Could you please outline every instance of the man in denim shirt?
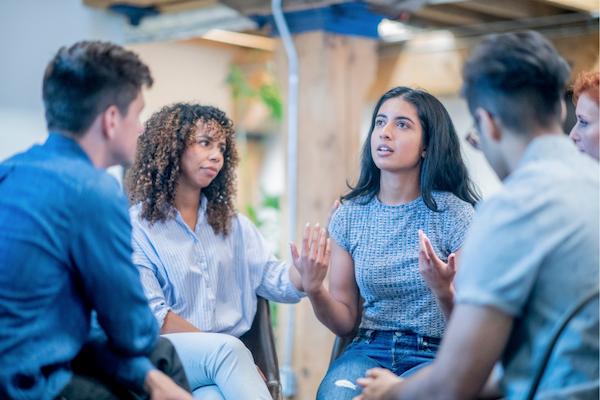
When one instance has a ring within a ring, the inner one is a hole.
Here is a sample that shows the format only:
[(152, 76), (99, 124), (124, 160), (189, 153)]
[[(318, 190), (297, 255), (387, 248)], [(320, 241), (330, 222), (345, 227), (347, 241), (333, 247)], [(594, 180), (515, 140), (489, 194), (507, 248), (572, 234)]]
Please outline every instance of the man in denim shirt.
[(81, 384), (87, 380), (71, 372), (71, 361), (79, 354), (86, 357), (79, 363), (90, 370), (100, 371), (98, 377), (121, 385), (139, 394), (149, 393), (152, 399), (192, 399), (191, 395), (154, 367), (147, 357), (157, 345), (158, 326), (144, 296), (138, 273), (131, 261), (131, 232), (126, 200), (116, 181), (103, 170), (109, 166), (132, 164), (137, 138), (143, 129), (139, 117), (144, 104), (141, 87), (153, 85), (149, 70), (134, 54), (110, 43), (80, 42), (69, 48), (62, 48), (47, 66), (43, 83), (43, 96), (50, 135), (45, 145), (37, 146), (0, 164), (0, 399), (25, 399), (82, 398), (106, 396), (105, 391)]
[[(503, 189), (479, 208), (459, 259), (454, 310), (436, 358), (432, 365), (403, 381), (380, 370), (370, 370), (368, 378), (358, 380), (365, 388), (361, 399), (474, 399), (479, 395), (496, 361), (501, 361), (504, 372), (500, 384), (501, 394), (511, 400), (525, 398), (557, 322), (566, 311), (598, 290), (600, 229), (599, 168), (595, 161), (579, 152), (563, 132), (561, 116), (564, 105), (563, 95), (570, 68), (550, 43), (538, 33), (530, 31), (488, 36), (472, 53), (465, 64), (463, 92), (476, 123), (479, 136), (471, 135), (472, 143), (483, 151), (490, 164), (504, 182)], [(599, 308), (596, 299), (581, 310), (569, 324), (554, 349), (536, 394), (536, 399), (599, 399)]]

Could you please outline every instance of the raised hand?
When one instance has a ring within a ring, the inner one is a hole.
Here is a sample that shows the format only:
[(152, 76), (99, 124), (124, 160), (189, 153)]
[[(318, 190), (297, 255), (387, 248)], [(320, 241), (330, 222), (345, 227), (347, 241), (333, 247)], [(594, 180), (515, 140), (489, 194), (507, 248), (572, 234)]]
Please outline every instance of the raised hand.
[(325, 229), (321, 229), (319, 224), (317, 224), (311, 238), (311, 231), (309, 222), (305, 227), (303, 234), (302, 247), (301, 255), (299, 254), (296, 245), (290, 241), (291, 251), (294, 265), (300, 274), (304, 291), (308, 294), (312, 293), (321, 288), (324, 279), (327, 273), (331, 251), (330, 239), (327, 238), (327, 234)]
[(451, 296), (453, 293), (452, 283), (456, 272), (456, 266), (455, 255), (453, 252), (448, 258), (448, 263), (446, 264), (437, 257), (429, 240), (422, 230), (418, 230), (419, 240), (419, 269), (421, 274), (425, 281), (437, 297)]
[(353, 400), (395, 400), (394, 390), (403, 380), (387, 369), (375, 368), (367, 371), (366, 373), (367, 377), (357, 379), (358, 384), (363, 387), (363, 391), (361, 395), (355, 397)]

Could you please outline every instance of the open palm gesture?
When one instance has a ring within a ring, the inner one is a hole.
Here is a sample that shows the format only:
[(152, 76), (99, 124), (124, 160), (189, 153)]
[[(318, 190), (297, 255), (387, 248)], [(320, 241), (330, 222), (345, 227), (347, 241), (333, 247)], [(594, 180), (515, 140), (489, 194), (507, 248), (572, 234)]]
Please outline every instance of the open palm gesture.
[(448, 296), (452, 297), (454, 292), (452, 284), (456, 271), (456, 258), (454, 253), (450, 254), (447, 264), (440, 260), (435, 253), (430, 241), (424, 232), (421, 230), (418, 231), (419, 241), (419, 261), (418, 261), (420, 273), (427, 284), (438, 298)]

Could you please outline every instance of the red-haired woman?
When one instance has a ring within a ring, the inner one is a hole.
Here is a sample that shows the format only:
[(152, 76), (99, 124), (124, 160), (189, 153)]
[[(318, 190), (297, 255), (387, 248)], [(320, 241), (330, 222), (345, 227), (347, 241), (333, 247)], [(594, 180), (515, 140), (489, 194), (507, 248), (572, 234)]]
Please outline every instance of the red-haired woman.
[(599, 83), (600, 73), (596, 71), (590, 71), (580, 74), (575, 83), (573, 89), (573, 99), (576, 109), (577, 122), (571, 131), (569, 137), (573, 140), (580, 151), (587, 154), (597, 160), (599, 160)]

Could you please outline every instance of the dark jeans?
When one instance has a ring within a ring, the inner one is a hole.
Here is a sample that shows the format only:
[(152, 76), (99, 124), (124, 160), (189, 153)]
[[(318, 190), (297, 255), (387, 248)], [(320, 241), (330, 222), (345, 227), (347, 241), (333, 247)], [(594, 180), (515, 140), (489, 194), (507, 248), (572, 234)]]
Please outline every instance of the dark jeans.
[[(89, 367), (89, 363), (85, 359), (85, 355), (80, 355), (73, 360), (72, 365), (74, 374), (71, 380), (56, 398), (56, 400), (140, 400), (145, 398), (122, 386), (113, 381), (100, 372)], [(191, 389), (189, 385), (182, 365), (173, 345), (168, 340), (160, 337), (156, 346), (149, 356), (150, 360), (154, 366), (169, 376), (180, 386), (191, 393)]]
[(364, 377), (367, 370), (373, 368), (387, 368), (399, 376), (405, 377), (432, 362), (438, 349), (439, 339), (423, 337), (410, 331), (379, 331), (360, 329), (355, 339), (347, 348), (346, 352), (330, 366), (328, 371), (319, 388), (317, 395), (317, 400), (349, 400), (362, 393), (362, 388), (356, 384), (356, 378)]

